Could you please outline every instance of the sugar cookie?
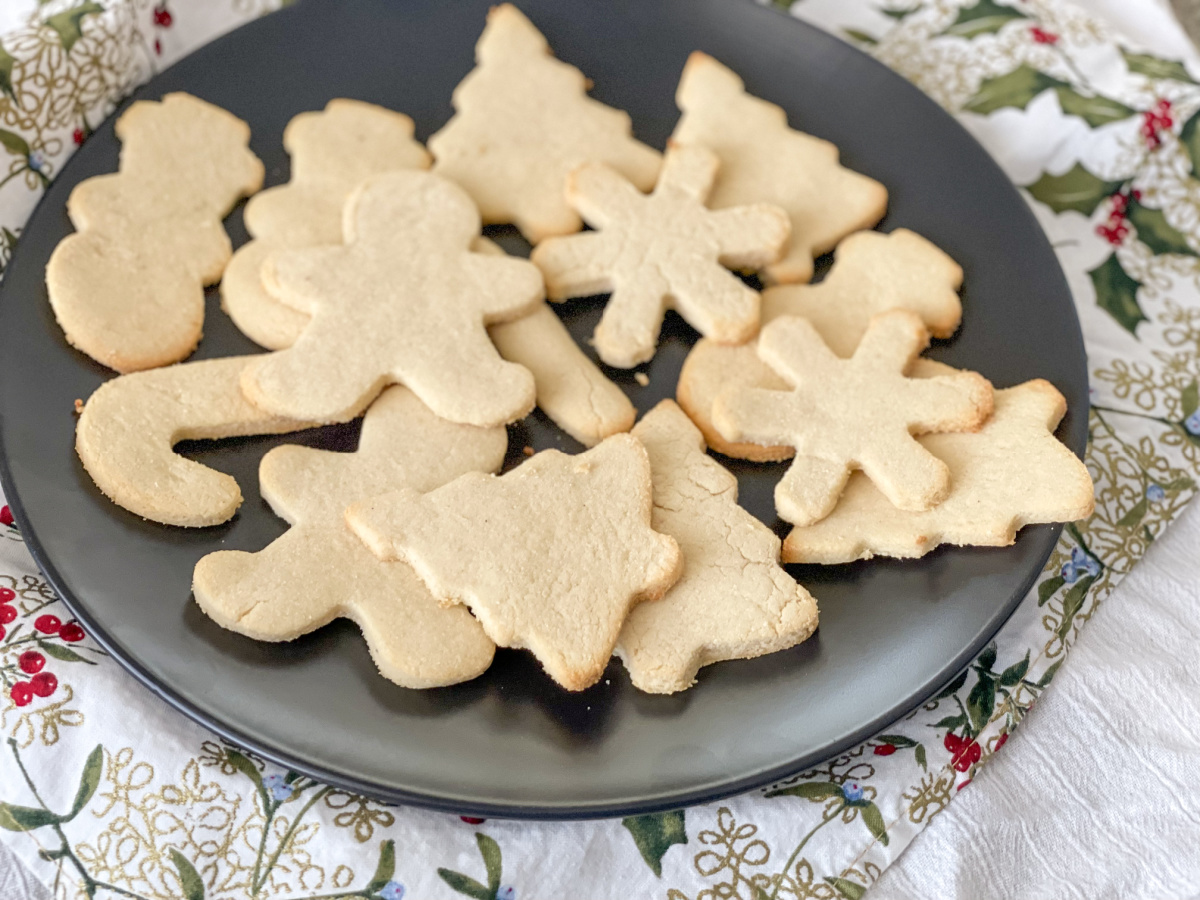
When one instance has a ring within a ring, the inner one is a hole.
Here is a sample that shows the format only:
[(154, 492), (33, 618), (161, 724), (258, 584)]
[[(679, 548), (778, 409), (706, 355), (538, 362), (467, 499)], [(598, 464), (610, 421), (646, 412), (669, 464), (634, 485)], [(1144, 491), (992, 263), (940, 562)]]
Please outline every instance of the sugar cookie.
[(818, 608), (810, 594), (793, 580), (779, 564), (780, 542), (774, 533), (737, 504), (737, 479), (707, 454), (701, 434), (673, 401), (661, 401), (632, 431), (645, 446), (652, 470), (654, 504), (652, 528), (677, 540), (685, 563), (680, 580), (658, 601), (636, 605), (621, 630), (615, 652), (622, 659), (636, 688), (653, 693), (672, 693), (693, 686), (698, 668), (722, 660), (751, 658), (791, 647), (808, 638), (818, 626)]
[(926, 432), (977, 429), (992, 411), (992, 386), (979, 374), (964, 372), (916, 380), (902, 375), (929, 340), (919, 316), (907, 310), (892, 310), (874, 317), (854, 355), (846, 361), (831, 353), (807, 318), (783, 316), (762, 329), (757, 352), (792, 388), (783, 391), (733, 386), (718, 396), (713, 408), (713, 423), (726, 439), (771, 445), (786, 443), (797, 449), (795, 459), (774, 493), (779, 516), (799, 526), (818, 521), (834, 508), (852, 469), (861, 468), (895, 506), (912, 510), (927, 509), (944, 499), (950, 486), (947, 466), (919, 445), (912, 435)]
[(635, 437), (619, 433), (577, 457), (544, 450), (501, 477), (470, 473), (426, 495), (403, 489), (349, 507), (346, 520), (379, 557), (407, 559), (437, 598), (469, 605), (490, 638), (501, 646), (530, 648), (552, 678), (568, 690), (582, 690), (599, 679), (613, 651), (623, 621), (636, 602), (660, 597), (680, 575), (681, 555), (675, 540), (651, 529), (652, 488), (647, 453)]
[(781, 260), (767, 267), (765, 274), (770, 281), (781, 283), (808, 281), (812, 276), (814, 258), (832, 249), (844, 236), (877, 223), (886, 210), (887, 190), (878, 182), (840, 166), (838, 149), (829, 142), (789, 128), (783, 109), (747, 93), (740, 77), (708, 55), (694, 51), (686, 63), (675, 98), (682, 114), (671, 139), (679, 143), (707, 146), (721, 158), (721, 168), (709, 205), (715, 209), (760, 202), (778, 204), (791, 218), (790, 246)]
[(784, 543), (784, 557), (788, 562), (833, 564), (881, 556), (919, 558), (942, 544), (989, 546), (1007, 546), (1014, 542), (1017, 530), (1029, 524), (1073, 521), (1088, 517), (1094, 509), (1093, 483), (1084, 464), (1052, 435), (1066, 411), (1065, 399), (1045, 380), (1033, 380), (1009, 389), (995, 391), (994, 415), (977, 433), (931, 434), (920, 438), (921, 445), (950, 468), (950, 492), (934, 509), (922, 512), (898, 510), (860, 472), (852, 475), (834, 512), (818, 523), (793, 529)]
[[(827, 345), (840, 357), (852, 355), (872, 315), (894, 308), (907, 308), (917, 313), (934, 336), (944, 338), (954, 333), (961, 319), (961, 303), (956, 293), (962, 281), (962, 269), (932, 243), (904, 228), (887, 234), (865, 231), (851, 235), (838, 246), (831, 271), (820, 284), (775, 286), (763, 291), (762, 320), (764, 325), (785, 314), (806, 316)], [(726, 347), (702, 338), (693, 347), (684, 363), (677, 388), (677, 400), (701, 430), (710, 447), (728, 456), (757, 461), (790, 459), (794, 448), (784, 446), (767, 447), (726, 441), (712, 425), (711, 410), (717, 394), (733, 384), (783, 390), (788, 386), (759, 358), (753, 345)]]
[(568, 173), (589, 160), (607, 163), (644, 191), (652, 187), (661, 162), (658, 152), (632, 138), (629, 114), (587, 97), (588, 82), (577, 68), (555, 59), (545, 38), (515, 6), (505, 3), (492, 8), (476, 48), (477, 65), (454, 90), (455, 116), (427, 142), (436, 159), (434, 171), (460, 183), (478, 204), (484, 223), (514, 223), (532, 244), (550, 236), (578, 231), (583, 223), (564, 198), (563, 189)]
[(503, 361), (489, 340), (484, 326), (530, 313), (544, 295), (540, 271), (526, 260), (473, 253), (468, 249), (480, 230), (478, 215), (469, 197), (453, 183), (426, 172), (399, 171), (376, 176), (363, 183), (346, 204), (344, 245), (279, 251), (267, 260), (263, 281), (272, 295), (314, 317), (293, 346), (258, 359), (243, 372), (242, 388), (250, 400), (267, 411), (325, 422), (345, 421), (360, 413), (389, 382), (408, 386), (434, 413), (452, 421), (485, 427), (517, 420), (531, 410), (535, 397), (534, 380), (526, 368)]
[(117, 377), (101, 385), (87, 400), (76, 425), (76, 449), (84, 467), (102, 493), (118, 505), (146, 519), (170, 525), (198, 527), (220, 524), (233, 516), (243, 500), (239, 486), (232, 477), (174, 453), (172, 447), (182, 440), (283, 433), (307, 428), (312, 424), (275, 416), (252, 405), (243, 396), (238, 383), (243, 367), (257, 357), (232, 357), (191, 362)]
[(356, 453), (337, 453), (290, 445), (273, 449), (262, 458), (260, 476), (262, 495), (291, 529), (259, 552), (219, 551), (203, 557), (195, 567), (193, 589), (199, 606), (221, 626), (259, 640), (288, 641), (344, 616), (360, 626), (379, 671), (389, 679), (408, 688), (427, 688), (457, 683), (477, 676), (490, 665), (495, 647), (465, 607), (443, 608), (405, 562), (380, 562), (346, 526), (343, 514), (349, 503), (402, 487), (429, 491), (469, 471), (496, 470), (503, 462), (507, 442), (505, 429), (457, 425), (436, 417), (405, 388), (397, 386), (387, 389), (366, 412)]
[(596, 231), (548, 239), (535, 248), (531, 259), (544, 273), (549, 299), (558, 300), (611, 292), (593, 339), (598, 355), (607, 364), (630, 369), (654, 356), (664, 313), (671, 307), (703, 335), (721, 343), (741, 343), (753, 337), (759, 326), (759, 294), (723, 267), (756, 271), (779, 257), (791, 229), (786, 212), (764, 203), (710, 212), (704, 205), (717, 173), (718, 159), (711, 151), (695, 146), (669, 148), (655, 191), (647, 197), (613, 169), (601, 163), (588, 163), (571, 173), (566, 184), (566, 199)]
[(73, 190), (66, 205), (76, 232), (60, 241), (47, 264), (46, 281), (51, 307), (70, 344), (102, 364), (121, 373), (165, 365), (188, 357), (201, 339), (204, 315), (204, 286), (218, 281), (232, 251), (221, 221), (238, 199), (260, 189), (264, 166), (248, 148), (249, 126), (229, 113), (187, 94), (172, 92), (159, 101), (136, 101), (118, 120), (115, 131), (122, 144), (119, 173), (88, 178)]
[(351, 192), (366, 178), (379, 173), (399, 169), (422, 169), (430, 167), (430, 156), (413, 137), (413, 122), (408, 116), (357, 100), (333, 99), (320, 111), (301, 113), (292, 119), (283, 133), (283, 145), (291, 157), (291, 181), (266, 190), (249, 199), (243, 216), (252, 239), (233, 253), (221, 282), (221, 306), (244, 334), (267, 349), (282, 349), (294, 344), (310, 317), (271, 297), (262, 286), (261, 266), (273, 250), (342, 243), (342, 211)]
[(624, 392), (603, 373), (580, 348), (553, 310), (541, 302), (531, 314), (510, 322), (491, 326), (487, 331), (503, 359), (526, 367), (533, 375), (536, 391), (536, 404), (552, 421), (584, 446), (594, 446), (610, 435), (629, 430), (635, 421), (636, 410)]

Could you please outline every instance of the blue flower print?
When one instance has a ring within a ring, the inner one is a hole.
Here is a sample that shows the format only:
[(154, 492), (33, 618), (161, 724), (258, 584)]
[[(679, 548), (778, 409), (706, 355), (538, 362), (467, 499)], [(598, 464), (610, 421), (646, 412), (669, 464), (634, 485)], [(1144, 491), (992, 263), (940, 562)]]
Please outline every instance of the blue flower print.
[(263, 785), (266, 790), (270, 792), (273, 798), (278, 802), (282, 802), (288, 800), (292, 795), (294, 789), (292, 785), (285, 782), (284, 776), (276, 774), (267, 776), (263, 780)]
[(47, 162), (45, 156), (39, 151), (34, 150), (28, 154), (27, 161), (29, 168), (36, 172), (42, 172)]
[(1062, 566), (1060, 574), (1064, 581), (1069, 584), (1073, 584), (1079, 577), (1077, 569), (1072, 562), (1068, 561)]
[(1066, 583), (1073, 583), (1084, 573), (1094, 578), (1100, 574), (1102, 568), (1098, 560), (1079, 547), (1075, 547), (1072, 551), (1071, 560), (1064, 564), (1061, 570), (1061, 575)]
[(516, 896), (516, 892), (514, 886), (503, 885), (498, 888), (495, 896), (497, 900), (515, 900)]
[(862, 800), (863, 794), (863, 788), (855, 782), (843, 785), (842, 790), (845, 801), (849, 803), (856, 803)]
[(1183, 423), (1185, 430), (1190, 434), (1194, 436), (1200, 436), (1200, 409), (1187, 416)]
[(1145, 494), (1147, 500), (1153, 503), (1158, 503), (1165, 499), (1165, 491), (1160, 485), (1151, 483), (1146, 489)]
[(382, 900), (402, 900), (406, 892), (405, 886), (399, 882), (391, 880), (381, 889), (379, 895)]

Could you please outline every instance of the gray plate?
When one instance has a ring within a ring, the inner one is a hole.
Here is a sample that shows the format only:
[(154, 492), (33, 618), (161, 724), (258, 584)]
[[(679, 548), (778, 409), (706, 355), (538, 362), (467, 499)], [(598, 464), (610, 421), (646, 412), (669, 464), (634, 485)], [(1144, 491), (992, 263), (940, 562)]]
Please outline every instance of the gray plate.
[[(172, 529), (144, 522), (105, 501), (82, 470), (73, 451), (73, 405), (111, 375), (67, 346), (47, 304), (42, 273), (52, 249), (70, 230), (64, 204), (71, 189), (86, 177), (116, 170), (118, 149), (110, 119), (85, 144), (50, 188), (24, 233), (0, 291), (0, 474), (21, 528), (44, 574), (85, 626), (138, 679), (190, 717), (273, 760), (329, 782), (385, 799), (489, 815), (565, 818), (622, 814), (700, 802), (759, 786), (808, 766), (868, 736), (933, 693), (989, 640), (1033, 582), (1057, 538), (1054, 527), (1029, 528), (1011, 549), (939, 551), (918, 562), (879, 562), (793, 571), (821, 601), (820, 633), (794, 651), (706, 668), (694, 690), (668, 698), (639, 694), (615, 662), (598, 685), (575, 696), (559, 690), (522, 652), (500, 651), (490, 672), (468, 685), (425, 692), (403, 690), (378, 677), (356, 629), (341, 622), (288, 645), (258, 644), (212, 625), (188, 597), (194, 561), (216, 548), (260, 549), (284, 530), (257, 493), (256, 466), (264, 451), (286, 441), (351, 450), (357, 426), (324, 429), (286, 438), (242, 439), (189, 446), (187, 454), (238, 477), (247, 500), (233, 522), (207, 530)], [(1077, 452), (1085, 446), (1087, 398), (1085, 355), (1069, 292), (1050, 247), (1019, 194), (981, 148), (948, 116), (900, 77), (839, 41), (771, 10), (735, 0), (518, 0), (560, 54), (595, 80), (595, 97), (631, 111), (638, 137), (661, 148), (677, 119), (672, 93), (688, 52), (702, 48), (741, 72), (751, 91), (784, 106), (793, 124), (838, 143), (847, 164), (880, 180), (892, 190), (886, 229), (904, 225), (931, 238), (963, 264), (965, 321), (960, 335), (931, 352), (939, 360), (981, 371), (1000, 387), (1043, 376), (1066, 393), (1071, 410), (1059, 434)], [(423, 139), (449, 118), (451, 89), (468, 70), (489, 0), (307, 1), (205, 47), (137, 91), (139, 99), (185, 89), (248, 120), (272, 185), (288, 178), (280, 134), (291, 116), (346, 95), (412, 114)], [(644, 389), (628, 373), (610, 372), (643, 411), (671, 392), (694, 333), (672, 316)], [(745, 508), (777, 527), (770, 496), (779, 466), (734, 463)], [(220, 311), (213, 291), (198, 359), (254, 351)], [(537, 413), (512, 429), (511, 446), (577, 448)], [(597, 303), (582, 301), (561, 310), (578, 340), (586, 338), (598, 317)], [(246, 239), (239, 211), (228, 223), (236, 244)], [(520, 239), (500, 234), (512, 250)]]

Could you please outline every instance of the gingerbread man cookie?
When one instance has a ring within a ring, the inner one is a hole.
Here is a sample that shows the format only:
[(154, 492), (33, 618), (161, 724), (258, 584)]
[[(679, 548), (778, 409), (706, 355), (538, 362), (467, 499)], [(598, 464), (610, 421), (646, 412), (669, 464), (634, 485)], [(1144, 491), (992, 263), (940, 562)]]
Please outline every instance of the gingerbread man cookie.
[(353, 505), (347, 511), (347, 522), (379, 557), (407, 559), (437, 598), (469, 605), (490, 638), (500, 646), (530, 648), (552, 678), (568, 690), (582, 690), (595, 682), (605, 669), (628, 611), (638, 602), (660, 597), (680, 575), (681, 555), (676, 541), (651, 529), (651, 470), (644, 447), (631, 435), (618, 434), (577, 457), (547, 449), (500, 477), (470, 473), (428, 494), (405, 489)]
[(632, 138), (629, 114), (587, 97), (588, 81), (578, 69), (554, 58), (545, 38), (515, 6), (505, 3), (492, 8), (476, 48), (477, 67), (455, 88), (452, 101), (457, 114), (427, 142), (435, 158), (435, 171), (461, 184), (478, 204), (484, 223), (514, 223), (532, 244), (547, 237), (579, 231), (583, 223), (562, 195), (567, 175), (586, 161), (606, 162), (644, 191), (652, 187), (661, 162), (658, 152)]
[(596, 231), (545, 240), (530, 257), (544, 273), (549, 299), (556, 300), (612, 292), (593, 338), (599, 356), (607, 364), (630, 369), (654, 356), (664, 313), (671, 307), (703, 335), (721, 343), (740, 344), (756, 334), (759, 323), (759, 294), (726, 269), (757, 270), (778, 258), (790, 231), (786, 212), (764, 203), (712, 212), (704, 205), (718, 171), (718, 157), (702, 147), (670, 147), (656, 188), (649, 197), (604, 163), (588, 163), (567, 178), (566, 199)]
[(301, 113), (291, 120), (284, 132), (283, 143), (291, 158), (291, 181), (256, 194), (246, 205), (244, 221), (253, 239), (234, 252), (221, 281), (221, 305), (242, 332), (267, 349), (282, 349), (294, 344), (310, 317), (272, 298), (263, 287), (261, 273), (263, 263), (274, 250), (342, 243), (342, 211), (351, 192), (369, 176), (398, 169), (425, 169), (431, 164), (429, 154), (413, 137), (413, 121), (407, 116), (358, 100), (334, 99), (321, 111)]
[(486, 324), (510, 320), (532, 311), (544, 296), (540, 272), (528, 261), (470, 252), (481, 225), (471, 199), (453, 183), (429, 173), (399, 171), (376, 176), (359, 187), (346, 206), (345, 245), (276, 252), (266, 263), (263, 280), (272, 295), (313, 317), (295, 344), (248, 365), (241, 383), (248, 398), (266, 411), (328, 423), (345, 421), (359, 414), (389, 382), (405, 384), (436, 414), (455, 422), (485, 427), (513, 421), (529, 412), (535, 400), (534, 380), (526, 368), (503, 361), (488, 338)]
[(469, 471), (493, 471), (502, 464), (506, 446), (506, 430), (453, 424), (435, 416), (404, 387), (387, 389), (366, 413), (357, 452), (337, 453), (296, 446), (276, 447), (263, 457), (259, 471), (263, 497), (292, 527), (260, 552), (220, 551), (204, 556), (195, 567), (193, 589), (198, 605), (221, 626), (259, 640), (288, 641), (341, 617), (351, 618), (361, 629), (381, 674), (408, 688), (438, 687), (474, 678), (490, 665), (495, 647), (465, 607), (441, 607), (407, 563), (379, 561), (344, 524), (344, 509), (355, 501), (402, 487), (429, 491)]
[(808, 638), (817, 627), (818, 611), (812, 596), (779, 566), (780, 538), (737, 504), (737, 480), (728, 470), (706, 455), (703, 437), (678, 406), (666, 399), (639, 421), (632, 434), (644, 444), (651, 463), (654, 501), (652, 528), (677, 540), (685, 561), (681, 578), (660, 600), (635, 606), (621, 630), (615, 652), (622, 659), (636, 688), (653, 693), (671, 693), (692, 687), (700, 667), (722, 660), (751, 658), (791, 647)]
[(1034, 380), (996, 393), (993, 416), (977, 433), (929, 434), (919, 439), (923, 447), (949, 467), (951, 489), (941, 504), (925, 512), (897, 509), (860, 472), (852, 475), (835, 510), (816, 524), (794, 528), (784, 543), (784, 557), (788, 562), (833, 564), (880, 556), (920, 558), (941, 544), (988, 546), (1012, 545), (1018, 529), (1028, 524), (1073, 521), (1088, 517), (1094, 509), (1094, 487), (1084, 464), (1052, 434), (1067, 409), (1061, 393), (1045, 380)]
[(768, 280), (780, 283), (808, 281), (812, 276), (814, 258), (833, 249), (844, 236), (877, 223), (886, 210), (887, 191), (880, 183), (840, 166), (838, 149), (831, 143), (789, 128), (782, 108), (747, 93), (739, 76), (708, 55), (694, 51), (684, 68), (675, 98), (682, 115), (671, 139), (678, 144), (707, 146), (720, 157), (721, 169), (709, 204), (714, 209), (763, 202), (778, 204), (791, 218), (790, 244), (782, 259), (766, 268)]
[(903, 374), (928, 342), (928, 333), (917, 315), (907, 310), (894, 310), (875, 316), (852, 358), (844, 360), (832, 353), (806, 318), (784, 316), (764, 328), (757, 343), (760, 356), (792, 387), (784, 391), (734, 386), (719, 395), (713, 407), (713, 422), (726, 439), (771, 445), (786, 443), (796, 449), (796, 458), (775, 491), (777, 513), (797, 526), (810, 524), (831, 513), (852, 470), (860, 467), (894, 505), (907, 510), (926, 510), (944, 499), (950, 486), (947, 466), (918, 444), (913, 435), (937, 431), (975, 431), (992, 412), (992, 386), (979, 374), (964, 372), (921, 379), (908, 378)]
[(174, 363), (188, 356), (201, 339), (204, 315), (204, 286), (218, 282), (232, 251), (221, 221), (238, 199), (260, 189), (264, 166), (248, 148), (250, 133), (246, 124), (229, 113), (188, 94), (172, 92), (159, 101), (137, 101), (118, 120), (115, 131), (122, 144), (119, 173), (94, 177), (81, 182), (70, 194), (67, 211), (77, 231), (58, 244), (47, 265), (46, 280), (51, 307), (70, 344), (117, 372), (130, 372)]

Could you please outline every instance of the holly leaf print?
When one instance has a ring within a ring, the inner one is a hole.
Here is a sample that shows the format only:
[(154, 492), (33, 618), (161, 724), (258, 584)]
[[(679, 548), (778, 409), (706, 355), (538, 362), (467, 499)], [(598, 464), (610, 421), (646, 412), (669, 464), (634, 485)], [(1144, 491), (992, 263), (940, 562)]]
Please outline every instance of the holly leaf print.
[(953, 679), (935, 698), (937, 700), (943, 699), (955, 694), (964, 686), (968, 674), (968, 670), (963, 670), (960, 674)]
[(838, 785), (830, 782), (804, 782), (790, 787), (766, 792), (765, 797), (792, 796), (801, 797), (813, 800), (822, 800), (830, 798), (843, 796), (842, 788)]
[(989, 720), (994, 708), (996, 688), (995, 682), (989, 675), (980, 675), (979, 680), (968, 695), (967, 702), (967, 709), (970, 716), (972, 727), (975, 733), (980, 732)]
[(986, 671), (990, 671), (993, 667), (997, 658), (997, 648), (994, 642), (987, 645), (977, 658), (976, 663), (980, 668)]
[(56, 824), (60, 821), (60, 817), (47, 810), (0, 802), (0, 829), (15, 832), (21, 832), (28, 831), (51, 824)]
[(1136, 328), (1143, 321), (1148, 321), (1137, 300), (1137, 292), (1142, 284), (1126, 274), (1114, 252), (1098, 267), (1088, 272), (1095, 289), (1098, 306), (1107, 312), (1124, 328), (1136, 337)]
[(1077, 162), (1071, 169), (1061, 175), (1044, 174), (1035, 182), (1026, 188), (1034, 198), (1050, 207), (1056, 213), (1073, 210), (1090, 217), (1102, 201), (1121, 187), (1122, 181), (1106, 181), (1092, 174)]
[(68, 647), (39, 639), (37, 642), (39, 648), (48, 655), (58, 660), (65, 662), (81, 662), (91, 665), (97, 665), (94, 661), (85, 658)]
[(896, 734), (881, 734), (876, 736), (876, 740), (887, 743), (899, 748), (906, 748), (918, 746), (916, 742), (902, 735)]
[(58, 35), (65, 52), (69, 53), (76, 42), (83, 37), (82, 30), (82, 21), (85, 16), (104, 12), (104, 7), (97, 3), (90, 0), (72, 8), (48, 17), (43, 24), (55, 31)]
[(1167, 222), (1161, 210), (1151, 209), (1138, 202), (1134, 197), (1130, 197), (1126, 209), (1126, 218), (1136, 228), (1138, 239), (1157, 255), (1172, 253), (1193, 256), (1197, 255), (1187, 243), (1182, 233)]
[(1130, 72), (1156, 79), (1167, 79), (1190, 83), (1195, 83), (1181, 62), (1159, 58), (1151, 55), (1132, 53), (1122, 49), (1121, 54)]
[(1191, 162), (1193, 175), (1200, 171), (1200, 110), (1187, 120), (1181, 129), (1179, 139), (1187, 153)]
[(1006, 687), (1010, 687), (1017, 684), (1023, 679), (1029, 668), (1030, 662), (1030, 654), (1028, 649), (1024, 658), (1006, 669), (1001, 673), (998, 680), (999, 684)]
[(947, 35), (954, 35), (970, 39), (982, 34), (994, 33), (1011, 21), (1029, 17), (1010, 6), (999, 5), (991, 0), (980, 0), (975, 5), (961, 9), (954, 22), (940, 34)]
[(1065, 579), (1060, 575), (1047, 579), (1038, 586), (1038, 607), (1044, 606), (1047, 601), (1065, 584)]
[(1037, 683), (1039, 688), (1043, 689), (1051, 683), (1063, 660), (1060, 659), (1047, 668)]
[(84, 808), (91, 799), (98, 787), (103, 767), (103, 746), (98, 744), (89, 755), (85, 763), (77, 793), (69, 813), (62, 817), (62, 821), (70, 821)]
[(848, 37), (856, 41), (869, 45), (874, 45), (878, 43), (877, 39), (863, 31), (851, 28), (844, 28), (843, 31)]
[(922, 744), (918, 744), (914, 753), (915, 761), (921, 766), (923, 770), (927, 771), (927, 765), (926, 752), (924, 747)]
[(964, 105), (963, 109), (985, 115), (1002, 108), (1014, 108), (1024, 110), (1031, 100), (1048, 89), (1069, 88), (1068, 84), (1023, 64), (1010, 73), (983, 80), (977, 93)]
[(658, 878), (662, 876), (662, 859), (672, 845), (688, 843), (685, 825), (685, 810), (662, 813), (628, 817), (622, 820), (622, 825), (630, 832), (642, 858)]
[(881, 811), (873, 802), (868, 801), (862, 808), (861, 812), (863, 821), (875, 839), (885, 846), (889, 843), (886, 827)]
[(264, 816), (270, 806), (270, 802), (263, 781), (261, 773), (252, 761), (242, 753), (232, 748), (226, 748), (226, 758), (230, 765), (250, 779), (254, 784), (263, 805)]
[(363, 890), (368, 894), (374, 894), (382, 890), (393, 877), (395, 870), (395, 842), (391, 838), (382, 842), (380, 846), (380, 857), (371, 880)]
[(1082, 607), (1088, 590), (1095, 580), (1095, 576), (1088, 575), (1082, 578), (1064, 595), (1063, 618), (1055, 632), (1064, 643), (1070, 630), (1075, 616)]
[(183, 894), (183, 900), (204, 900), (205, 892), (204, 885), (194, 866), (176, 848), (170, 848), (170, 857), (178, 873)]
[(0, 91), (15, 100), (15, 95), (12, 77), (12, 71), (16, 60), (0, 44)]
[(458, 872), (444, 868), (438, 868), (437, 872), (444, 882), (458, 893), (480, 900), (494, 900), (493, 894), (483, 885), (468, 876)]
[(24, 157), (28, 157), (31, 151), (29, 144), (19, 135), (15, 133), (4, 129), (0, 129), (0, 144), (13, 155)]
[(1115, 523), (1117, 527), (1126, 528), (1134, 528), (1142, 521), (1148, 510), (1148, 500), (1144, 497), (1136, 504), (1119, 520)]
[[(1200, 405), (1200, 385), (1198, 385), (1197, 380), (1193, 379), (1193, 381), (1182, 390), (1180, 398), (1183, 418), (1186, 418), (1196, 412)], [(1184, 479), (1189, 482), (1191, 479)]]
[(839, 895), (847, 900), (860, 900), (864, 895), (866, 891), (865, 887), (854, 882), (844, 878), (827, 876), (824, 880), (828, 883), (836, 890)]
[(499, 888), (502, 874), (502, 859), (500, 846), (490, 837), (480, 832), (475, 835), (478, 847), (485, 864), (489, 889), (494, 897)]
[(913, 6), (902, 8), (885, 8), (878, 11), (898, 21), (902, 21), (910, 15), (921, 10), (921, 6)]
[(1084, 119), (1090, 127), (1094, 128), (1109, 123), (1126, 119), (1136, 115), (1137, 111), (1117, 101), (1101, 96), (1083, 96), (1068, 86), (1059, 86), (1056, 91), (1063, 114), (1077, 116)]

